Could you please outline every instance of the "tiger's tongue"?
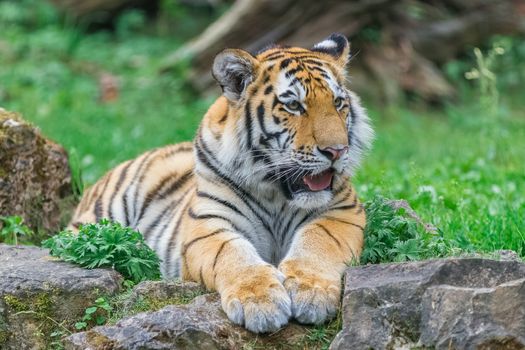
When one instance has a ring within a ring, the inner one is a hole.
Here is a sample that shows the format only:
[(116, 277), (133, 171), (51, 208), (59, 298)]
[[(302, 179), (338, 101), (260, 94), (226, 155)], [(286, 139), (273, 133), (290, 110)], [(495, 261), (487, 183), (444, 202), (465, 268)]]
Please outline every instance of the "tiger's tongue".
[(303, 179), (304, 183), (308, 186), (311, 191), (319, 191), (327, 189), (330, 186), (333, 174), (333, 172), (331, 171), (325, 171), (325, 172), (315, 175), (309, 175), (304, 177)]

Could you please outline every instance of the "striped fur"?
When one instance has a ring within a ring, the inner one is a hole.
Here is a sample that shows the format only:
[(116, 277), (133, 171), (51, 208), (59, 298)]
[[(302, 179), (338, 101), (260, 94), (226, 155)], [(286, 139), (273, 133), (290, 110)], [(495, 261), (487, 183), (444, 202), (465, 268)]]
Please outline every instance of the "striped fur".
[[(334, 34), (311, 49), (272, 47), (254, 56), (242, 50), (225, 50), (215, 58), (213, 73), (225, 93), (210, 108), (204, 117), (193, 143), (183, 143), (154, 150), (121, 164), (109, 172), (86, 192), (74, 215), (72, 226), (107, 218), (138, 229), (162, 260), (162, 272), (165, 277), (178, 277), (199, 282), (221, 294), (223, 308), (231, 320), (255, 332), (273, 331), (286, 324), (291, 316), (303, 323), (321, 323), (336, 313), (340, 295), (340, 279), (347, 262), (359, 258), (362, 248), (365, 213), (349, 181), (372, 137), (367, 117), (356, 95), (345, 87), (345, 67), (349, 54), (349, 44), (344, 37)], [(329, 149), (342, 150), (337, 158), (331, 158)]]

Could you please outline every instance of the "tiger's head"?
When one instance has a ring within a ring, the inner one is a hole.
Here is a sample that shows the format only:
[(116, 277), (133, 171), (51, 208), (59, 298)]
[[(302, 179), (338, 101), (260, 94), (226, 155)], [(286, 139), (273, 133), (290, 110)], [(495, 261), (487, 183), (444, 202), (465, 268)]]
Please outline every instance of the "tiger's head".
[(346, 87), (346, 67), (350, 54), (349, 43), (343, 35), (334, 34), (309, 49), (294, 47), (271, 47), (255, 55), (239, 49), (225, 49), (215, 57), (212, 73), (222, 88), (224, 97), (215, 104), (224, 105), (227, 111), (224, 117), (218, 114), (215, 127), (220, 128), (221, 121), (225, 125), (221, 132), (222, 141), (219, 152), (223, 160), (233, 165), (232, 171), (246, 181), (251, 181), (259, 186), (278, 186), (292, 205), (307, 209), (327, 205), (333, 197), (333, 193), (353, 172), (359, 163), (363, 153), (370, 145), (373, 135), (369, 120), (356, 95)]

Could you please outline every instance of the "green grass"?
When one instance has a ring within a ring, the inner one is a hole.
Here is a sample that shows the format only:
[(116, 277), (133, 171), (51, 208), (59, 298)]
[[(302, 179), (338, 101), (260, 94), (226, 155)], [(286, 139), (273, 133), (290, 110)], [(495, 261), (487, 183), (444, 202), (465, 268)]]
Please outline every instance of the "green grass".
[[(182, 44), (182, 37), (148, 29), (135, 14), (119, 21), (119, 29), (115, 33), (105, 32), (86, 33), (60, 18), (51, 8), (36, 0), (0, 1), (0, 106), (19, 112), (42, 129), (45, 134), (76, 153), (85, 183), (89, 184), (118, 163), (151, 148), (192, 138), (201, 117), (213, 99), (197, 98), (183, 82), (184, 69), (171, 75), (157, 75), (157, 68), (162, 58)], [(379, 194), (385, 197), (406, 199), (424, 220), (438, 226), (440, 238), (451, 246), (466, 250), (491, 251), (498, 249), (513, 249), (525, 257), (525, 119), (523, 115), (523, 89), (514, 85), (511, 98), (504, 89), (500, 91), (500, 105), (488, 110), (473, 87), (477, 82), (463, 80), (463, 73), (475, 65), (475, 60), (448, 66), (461, 88), (459, 102), (434, 111), (419, 107), (373, 108), (366, 102), (378, 134), (372, 151), (354, 180), (363, 199), (369, 200)], [(98, 75), (103, 72), (109, 72), (119, 78), (119, 97), (116, 102), (103, 104), (99, 102)], [(507, 62), (502, 79), (506, 80), (521, 75), (512, 73), (512, 65)], [(525, 45), (520, 45), (512, 54), (525, 50)], [(504, 55), (501, 59), (509, 60), (510, 55)], [(523, 77), (523, 63), (519, 68)]]
[(394, 110), (380, 112), (382, 116), (378, 118), (378, 112), (372, 111), (377, 131), (375, 146), (355, 180), (362, 198), (371, 198), (378, 193), (389, 198), (402, 198), (407, 200), (423, 220), (434, 224), (440, 231), (446, 241), (454, 240), (460, 248), (487, 252), (499, 249), (512, 249), (525, 256), (525, 170), (525, 119), (518, 108), (506, 110), (502, 109), (497, 117), (485, 115), (475, 104), (471, 103), (461, 107), (451, 106), (445, 112)]
[[(101, 174), (122, 161), (131, 158), (148, 149), (192, 138), (199, 121), (212, 100), (197, 99), (183, 82), (181, 71), (172, 75), (156, 75), (160, 59), (182, 44), (181, 40), (172, 35), (147, 35), (136, 32), (120, 35), (103, 31), (90, 34), (83, 33), (80, 28), (65, 24), (52, 9), (41, 1), (25, 0), (20, 2), (10, 1), (0, 2), (0, 27), (2, 31), (0, 42), (0, 106), (23, 114), (25, 118), (39, 126), (46, 135), (60, 143), (70, 150), (75, 149), (79, 156), (84, 178), (87, 183), (93, 183)], [(119, 81), (119, 99), (112, 103), (99, 103), (99, 75), (104, 72), (116, 76)]]

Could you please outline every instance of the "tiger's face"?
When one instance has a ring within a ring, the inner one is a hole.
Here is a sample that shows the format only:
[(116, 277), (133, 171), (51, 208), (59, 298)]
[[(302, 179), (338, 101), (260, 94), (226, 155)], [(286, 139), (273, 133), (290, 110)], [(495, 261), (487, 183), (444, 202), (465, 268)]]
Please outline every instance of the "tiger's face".
[(274, 47), (253, 56), (243, 50), (225, 50), (215, 58), (213, 74), (222, 87), (231, 108), (237, 111), (236, 129), (241, 151), (248, 155), (254, 164), (254, 168), (239, 171), (251, 171), (254, 181), (265, 181), (278, 186), (292, 205), (308, 209), (314, 208), (328, 204), (342, 182), (347, 180), (359, 162), (362, 153), (369, 145), (372, 135), (367, 116), (359, 103), (358, 97), (346, 88), (346, 66), (349, 56), (349, 43), (343, 35), (334, 34), (311, 49)]

